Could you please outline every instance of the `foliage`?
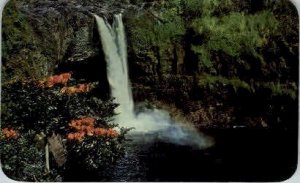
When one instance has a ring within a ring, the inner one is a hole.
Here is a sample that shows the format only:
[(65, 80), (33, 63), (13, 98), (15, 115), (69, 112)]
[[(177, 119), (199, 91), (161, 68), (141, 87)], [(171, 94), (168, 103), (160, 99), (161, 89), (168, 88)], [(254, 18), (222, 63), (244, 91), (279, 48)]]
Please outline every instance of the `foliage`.
[(230, 86), (236, 91), (241, 88), (246, 90), (249, 92), (255, 93), (256, 90), (264, 89), (268, 89), (272, 91), (271, 92), (272, 96), (283, 96), (285, 95), (293, 99), (296, 99), (297, 95), (297, 87), (296, 83), (286, 84), (270, 82), (258, 82), (252, 85), (247, 83), (248, 82), (243, 81), (238, 78), (227, 78), (220, 76), (215, 76), (207, 74), (202, 74), (197, 77), (198, 83), (199, 86), (212, 88), (217, 86), (217, 84), (227, 85)]
[[(150, 1), (151, 6), (146, 6), (143, 11), (134, 12), (127, 17), (126, 21), (128, 28), (130, 45), (132, 46), (133, 50), (132, 54), (136, 56), (137, 62), (151, 62), (158, 75), (165, 75), (172, 74), (173, 69), (168, 69), (175, 66), (182, 74), (197, 75), (208, 75), (219, 76), (218, 83), (227, 84), (233, 77), (235, 85), (240, 85), (238, 81), (242, 81), (244, 86), (249, 85), (255, 95), (255, 88), (259, 88), (272, 82), (279, 83), (282, 92), (276, 92), (277, 90), (272, 89), (272, 95), (284, 94), (285, 91), (288, 96), (295, 96), (291, 93), (297, 93), (297, 88), (283, 89), (285, 85), (290, 85), (297, 82), (298, 54), (298, 18), (297, 11), (293, 5), (287, 0), (254, 2), (250, 0), (241, 1), (233, 0), (204, 0), (200, 1), (196, 0), (167, 0), (165, 1)], [(148, 4), (144, 0), (138, 2)], [(177, 57), (180, 51), (181, 57)]]
[(230, 0), (226, 0), (224, 4), (223, 3), (223, 1), (217, 0), (204, 0), (200, 1), (196, 0), (186, 0), (188, 1), (183, 1), (181, 2), (183, 7), (186, 12), (190, 12), (192, 15), (205, 16), (211, 15), (214, 10), (219, 6), (222, 5), (226, 4), (231, 1)]
[[(180, 0), (180, 4), (182, 7), (184, 16), (189, 20), (190, 20), (201, 17), (216, 16), (222, 16), (227, 15), (233, 12), (242, 12), (247, 13), (251, 11), (251, 0), (245, 0), (241, 1), (237, 0), (201, 0), (203, 1), (195, 0)], [(254, 3), (258, 3), (260, 2), (256, 2)]]
[(26, 17), (22, 14), (17, 5), (16, 0), (10, 0), (5, 7), (3, 11), (2, 24), (2, 66), (2, 74), (3, 84), (9, 83), (21, 80), (25, 80), (29, 78), (34, 79), (40, 79), (45, 76), (49, 74), (52, 65), (49, 58), (41, 52), (41, 51), (32, 27), (28, 22)]
[[(124, 136), (128, 130), (122, 129), (120, 133), (117, 137), (101, 136), (87, 136), (80, 142), (72, 140), (67, 142), (67, 150), (69, 154), (68, 159), (70, 166), (75, 166), (75, 167), (79, 166), (83, 169), (88, 170), (102, 170), (106, 168), (111, 166), (119, 157), (123, 155), (124, 149), (122, 142), (124, 140)], [(73, 161), (76, 160), (76, 162)]]
[(273, 15), (269, 11), (265, 11), (258, 14), (252, 15), (246, 15), (242, 13), (232, 13), (229, 15), (220, 18), (216, 17), (205, 17), (200, 19), (196, 19), (193, 23), (193, 28), (197, 34), (200, 34), (203, 38), (200, 45), (193, 45), (192, 50), (199, 55), (200, 63), (199, 61), (200, 67), (198, 68), (207, 67), (211, 67), (215, 64), (212, 63), (212, 54), (219, 54), (222, 52), (231, 57), (236, 58), (240, 57), (244, 54), (253, 56), (254, 58), (259, 60), (264, 65), (264, 61), (260, 50), (263, 46), (267, 45), (270, 35), (276, 31), (277, 22)]
[[(19, 144), (18, 148), (24, 148), (24, 151), (19, 151), (20, 155), (18, 158), (22, 159), (23, 165), (25, 169), (30, 169), (32, 174), (37, 179), (43, 179), (42, 174), (44, 171), (42, 156), (46, 153), (38, 150), (33, 142), (34, 135), (38, 135), (44, 133), (46, 137), (50, 137), (53, 133), (60, 134), (65, 140), (73, 132), (73, 128), (70, 122), (79, 119), (85, 120), (92, 119), (93, 125), (106, 130), (105, 135), (101, 134), (92, 136), (85, 131), (81, 132), (87, 135), (83, 140), (77, 141), (71, 140), (67, 142), (66, 146), (68, 159), (65, 166), (67, 167), (75, 161), (88, 169), (97, 168), (105, 168), (106, 164), (111, 164), (119, 157), (123, 154), (123, 142), (125, 138), (126, 129), (120, 129), (120, 133), (111, 128), (117, 128), (117, 125), (110, 123), (115, 114), (114, 110), (117, 105), (111, 101), (113, 100), (103, 101), (89, 94), (90, 90), (78, 93), (67, 93), (61, 92), (61, 88), (66, 85), (78, 85), (74, 79), (69, 77), (67, 79), (62, 77), (64, 82), (58, 82), (60, 77), (55, 77), (54, 83), (46, 87), (43, 83), (49, 83), (49, 78), (43, 81), (27, 81), (26, 83), (18, 82), (3, 86), (2, 94), (2, 119), (1, 124), (5, 134), (12, 134), (10, 129), (18, 130), (18, 139), (16, 140)], [(16, 150), (10, 143), (13, 139), (10, 141), (3, 141), (4, 145), (3, 156), (10, 157)], [(13, 168), (6, 170), (4, 166), (4, 171), (11, 177), (18, 179), (27, 180), (32, 180), (31, 177), (26, 177), (27, 175), (22, 179), (23, 174), (12, 174)], [(16, 160), (10, 162), (7, 158), (3, 158), (3, 164), (12, 164), (17, 167)], [(41, 166), (32, 159), (35, 156), (40, 159)], [(33, 156), (25, 157), (25, 151)], [(49, 180), (53, 181), (55, 177), (51, 176)], [(53, 171), (57, 170), (55, 165)], [(85, 86), (88, 84), (78, 84)], [(30, 133), (30, 137), (25, 135)], [(95, 128), (95, 134), (98, 133)]]
[[(146, 71), (145, 78), (152, 73), (159, 76), (150, 79), (160, 81), (148, 83), (143, 79), (138, 80), (139, 85), (144, 85), (147, 93), (153, 91), (145, 87), (153, 88), (155, 95), (146, 99), (156, 99), (173, 103), (188, 116), (195, 115), (197, 125), (203, 123), (200, 113), (207, 110), (209, 115), (218, 116), (205, 121), (211, 124), (216, 123), (219, 128), (219, 121), (228, 121), (228, 124), (239, 123), (247, 118), (252, 118), (254, 124), (262, 125), (260, 118), (268, 125), (275, 125), (277, 121), (283, 121), (285, 115), (290, 116), (297, 102), (298, 87), (299, 49), (299, 23), (297, 10), (289, 0), (270, 0), (258, 1), (246, 0), (242, 1), (234, 0), (166, 0), (162, 1), (150, 1), (151, 6), (145, 6), (143, 11), (131, 14), (127, 17), (129, 49), (134, 48), (131, 54), (140, 69)], [(183, 31), (171, 38), (159, 35), (166, 30), (176, 33), (176, 26), (160, 27), (160, 31), (153, 31), (159, 22), (162, 26), (168, 19), (167, 12), (171, 12), (172, 16), (181, 21), (175, 24)], [(176, 77), (189, 78), (182, 84), (175, 84)], [(152, 41), (147, 39), (154, 36), (163, 41)], [(280, 114), (275, 111), (280, 109), (284, 112)], [(176, 66), (177, 73), (170, 68)], [(148, 68), (155, 69), (155, 71), (148, 72)], [(143, 87), (139, 87), (138, 92), (142, 92)], [(289, 107), (282, 108), (287, 102)]]
[(179, 38), (184, 35), (185, 31), (184, 22), (183, 18), (179, 15), (180, 11), (176, 5), (176, 3), (171, 1), (171, 3), (162, 4), (158, 4), (152, 9), (142, 12), (138, 14), (132, 14), (127, 20), (127, 25), (130, 36), (130, 40), (133, 46), (136, 53), (144, 53), (148, 51), (151, 51), (152, 47), (159, 47), (162, 51), (168, 48), (169, 45), (174, 43)]
[(3, 28), (3, 53), (2, 53), (4, 58), (8, 58), (8, 51), (15, 50), (13, 51), (19, 50), (27, 44), (33, 43), (32, 42), (32, 32), (31, 28), (26, 21), (25, 17), (18, 11), (15, 0), (11, 0), (6, 6), (3, 13), (3, 20), (2, 24)]
[(259, 84), (258, 82), (257, 86), (263, 88), (270, 89), (272, 94), (272, 96), (284, 96), (284, 95), (289, 97), (295, 100), (296, 99), (298, 94), (297, 93), (297, 87), (296, 83), (288, 84), (283, 84), (279, 83), (269, 82), (270, 83), (265, 83)]
[(53, 169), (50, 173), (45, 173), (44, 152), (36, 148), (32, 142), (35, 134), (31, 131), (28, 132), (21, 135), (16, 138), (6, 138), (1, 133), (0, 141), (0, 145), (1, 163), (3, 172), (9, 177), (15, 180), (24, 181), (42, 181), (40, 182), (47, 181), (60, 181), (62, 180), (57, 171)]
[(43, 131), (50, 135), (54, 132), (59, 132), (66, 129), (68, 120), (81, 116), (95, 116), (99, 122), (105, 123), (114, 114), (113, 110), (117, 105), (110, 102), (105, 102), (93, 97), (86, 93), (82, 93), (73, 95), (67, 95), (60, 93), (60, 86), (48, 89), (41, 88), (38, 84), (31, 82), (26, 84), (20, 83), (15, 83), (11, 85), (3, 87), (2, 96), (3, 96), (2, 107), (2, 125), (16, 126), (19, 128), (23, 127), (35, 130), (36, 131)]
[(251, 89), (250, 85), (244, 81), (239, 80), (241, 79), (235, 78), (230, 78), (232, 79), (225, 78), (221, 76), (215, 76), (204, 74), (200, 76), (199, 75), (198, 82), (200, 86), (207, 86), (211, 87), (216, 84), (219, 83), (225, 85), (229, 85), (233, 87), (235, 91), (239, 88), (242, 88), (247, 90), (250, 91)]

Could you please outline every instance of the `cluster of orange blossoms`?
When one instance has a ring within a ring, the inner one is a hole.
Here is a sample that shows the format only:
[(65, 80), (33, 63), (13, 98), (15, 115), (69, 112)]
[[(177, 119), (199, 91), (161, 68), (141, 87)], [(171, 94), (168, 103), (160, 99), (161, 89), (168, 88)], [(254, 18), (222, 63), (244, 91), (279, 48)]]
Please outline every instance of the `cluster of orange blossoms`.
[(93, 128), (95, 124), (96, 120), (94, 118), (90, 117), (82, 117), (82, 118), (75, 120), (71, 120), (71, 122), (69, 124), (70, 127), (76, 129), (74, 130), (82, 131), (86, 130), (88, 127), (92, 127)]
[(44, 81), (40, 81), (40, 86), (45, 87), (51, 88), (52, 87), (57, 84), (61, 84), (66, 85), (67, 83), (71, 78), (71, 73), (61, 73), (63, 74), (51, 76), (45, 80)]
[(94, 130), (94, 134), (98, 136), (104, 136), (114, 138), (118, 136), (119, 135), (117, 131), (111, 128), (107, 129), (103, 128), (95, 128)]
[(75, 86), (69, 87), (64, 87), (61, 89), (61, 93), (66, 94), (82, 93), (85, 93), (90, 91), (91, 89), (90, 85), (88, 84), (79, 84), (78, 86), (74, 87)]
[(114, 138), (118, 136), (118, 135), (117, 131), (113, 129), (97, 128), (94, 127), (95, 125), (96, 120), (94, 118), (88, 117), (83, 117), (77, 120), (71, 120), (71, 123), (70, 121), (69, 126), (77, 131), (77, 132), (68, 134), (67, 137), (69, 140), (73, 140), (82, 141), (86, 135), (89, 136), (102, 136)]
[(6, 128), (5, 128), (3, 129), (2, 130), (2, 134), (5, 136), (3, 137), (10, 138), (17, 138), (18, 134), (15, 130)]

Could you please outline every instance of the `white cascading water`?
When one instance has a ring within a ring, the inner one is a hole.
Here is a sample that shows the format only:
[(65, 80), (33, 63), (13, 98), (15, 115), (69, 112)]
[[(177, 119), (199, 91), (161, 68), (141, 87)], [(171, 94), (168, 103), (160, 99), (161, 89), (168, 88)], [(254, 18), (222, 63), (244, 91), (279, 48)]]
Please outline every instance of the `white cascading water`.
[(144, 132), (142, 133), (160, 132), (160, 138), (174, 143), (195, 145), (203, 148), (211, 145), (211, 141), (202, 136), (194, 130), (188, 130), (177, 124), (172, 121), (168, 113), (164, 111), (156, 109), (135, 114), (134, 109), (134, 104), (129, 80), (127, 60), (127, 46), (124, 26), (122, 20), (122, 14), (114, 15), (112, 27), (105, 19), (96, 15), (95, 16), (102, 45), (103, 50), (107, 64), (107, 75), (111, 90), (111, 95), (115, 98), (115, 102), (119, 104), (115, 111), (118, 114), (115, 120), (122, 127), (134, 128), (134, 132)]
[(107, 75), (111, 90), (111, 94), (116, 99), (116, 103), (120, 104), (116, 111), (119, 115), (119, 121), (122, 119), (127, 121), (127, 119), (131, 119), (133, 116), (133, 102), (129, 82), (128, 76), (127, 55), (127, 50), (125, 37), (124, 28), (121, 15), (115, 15), (112, 27), (102, 18), (95, 15), (99, 30), (103, 49), (107, 63)]

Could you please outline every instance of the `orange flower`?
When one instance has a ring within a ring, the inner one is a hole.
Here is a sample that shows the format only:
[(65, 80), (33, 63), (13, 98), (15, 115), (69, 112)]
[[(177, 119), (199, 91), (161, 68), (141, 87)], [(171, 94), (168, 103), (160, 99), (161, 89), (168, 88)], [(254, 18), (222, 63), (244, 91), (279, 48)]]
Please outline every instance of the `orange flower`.
[(79, 141), (82, 141), (84, 139), (85, 133), (86, 132), (81, 132), (83, 131), (75, 133), (75, 139)]
[(94, 126), (94, 124), (96, 120), (95, 118), (89, 117), (82, 117), (81, 119), (83, 124), (89, 126)]
[(82, 125), (80, 127), (80, 131), (86, 131), (87, 127), (88, 126)]
[(69, 94), (70, 96), (70, 94), (81, 93), (89, 92), (90, 91), (90, 87), (89, 84), (80, 84), (76, 86), (66, 87), (65, 87), (61, 89), (61, 93), (65, 94)]
[(61, 77), (61, 82), (62, 84), (66, 84), (71, 78), (71, 74), (69, 73), (65, 73), (61, 74), (62, 79)]
[(46, 87), (50, 88), (57, 84), (62, 84), (66, 85), (66, 84), (71, 78), (71, 73), (61, 73), (63, 74), (51, 76), (45, 80), (39, 82), (39, 86), (43, 87), (47, 86)]
[(79, 119), (70, 121), (69, 126), (77, 131), (76, 133), (71, 133), (67, 135), (68, 139), (72, 140), (76, 140), (81, 141), (84, 139), (85, 135), (90, 136), (95, 136), (93, 135), (100, 136), (114, 138), (118, 136), (119, 135), (117, 131), (111, 128), (107, 129), (103, 128), (94, 128), (94, 127), (96, 120), (95, 118), (89, 117), (82, 117)]
[(93, 136), (94, 134), (94, 128), (90, 126), (89, 125), (86, 129), (87, 135), (89, 136)]
[(72, 94), (77, 93), (77, 88), (75, 87), (69, 87), (67, 90), (67, 94)]
[(69, 133), (67, 136), (68, 139), (70, 140), (74, 140), (75, 136), (74, 133)]
[(64, 87), (61, 89), (61, 93), (66, 94), (73, 94), (77, 92), (77, 91), (76, 87)]
[(5, 136), (3, 137), (10, 138), (17, 138), (18, 134), (15, 130), (6, 128), (5, 128), (3, 129), (2, 130), (2, 134)]
[(77, 130), (85, 130), (87, 126), (88, 127), (94, 127), (94, 126), (96, 119), (91, 117), (83, 117), (77, 120), (71, 120), (71, 123), (70, 121), (69, 126), (76, 129)]
[(51, 77), (53, 78), (50, 77), (52, 81), (56, 84), (61, 83), (62, 77), (61, 75), (55, 75), (53, 76)]
[(114, 138), (118, 136), (118, 134), (116, 130), (110, 129), (99, 128), (95, 128), (94, 133), (96, 134), (94, 135), (103, 136), (110, 137)]
[(84, 92), (85, 90), (85, 85), (83, 84), (79, 84), (78, 89), (79, 91)]
[(55, 84), (55, 83), (52, 77), (49, 77), (51, 78), (47, 80), (46, 83), (46, 87), (50, 88), (54, 86)]
[(81, 128), (81, 122), (77, 120), (71, 120), (71, 123), (70, 121), (69, 126), (77, 130), (80, 130)]
[(114, 138), (118, 136), (118, 135), (117, 131), (112, 129), (108, 129), (107, 134), (108, 137), (110, 137)]
[(106, 134), (106, 130), (103, 128), (95, 128), (94, 132), (96, 136), (97, 135), (100, 136), (104, 136)]
[(89, 92), (90, 90), (90, 85), (88, 84), (79, 84), (78, 87), (78, 91), (81, 92)]
[(85, 133), (83, 132), (78, 132), (74, 133), (69, 133), (67, 136), (68, 139), (71, 140), (76, 140), (80, 142), (84, 139)]

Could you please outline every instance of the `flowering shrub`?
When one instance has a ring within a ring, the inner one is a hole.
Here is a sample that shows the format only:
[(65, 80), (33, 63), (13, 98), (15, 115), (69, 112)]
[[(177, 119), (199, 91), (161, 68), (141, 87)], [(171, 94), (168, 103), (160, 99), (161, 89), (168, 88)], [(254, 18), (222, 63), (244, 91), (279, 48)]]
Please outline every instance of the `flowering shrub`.
[(14, 139), (18, 137), (18, 134), (15, 130), (11, 129), (6, 128), (2, 129), (2, 135), (6, 138), (14, 138)]
[[(45, 168), (45, 152), (42, 147), (40, 150), (36, 147), (38, 142), (33, 141), (34, 137), (39, 134), (44, 134), (45, 137), (41, 139), (38, 146), (45, 147), (45, 143), (53, 133), (66, 137), (63, 141), (67, 140), (65, 145), (67, 161), (60, 169), (52, 156), (50, 156), (51, 171), (47, 176), (47, 180), (52, 181), (56, 179), (51, 172), (59, 172), (62, 176), (67, 171), (74, 171), (78, 166), (87, 170), (96, 169), (104, 169), (108, 165), (112, 165), (124, 152), (123, 143), (125, 139), (126, 130), (121, 128), (119, 134), (114, 128), (118, 126), (110, 123), (111, 119), (115, 115), (114, 110), (117, 106), (111, 99), (104, 101), (97, 98), (86, 92), (91, 90), (90, 84), (79, 84), (76, 88), (82, 92), (75, 95), (62, 95), (61, 91), (63, 86), (70, 80), (71, 75), (67, 74), (63, 74), (50, 77), (43, 82), (43, 87), (32, 80), (25, 83), (19, 82), (14, 83), (2, 87), (1, 125), (3, 129), (1, 143), (7, 143), (2, 147), (6, 150), (1, 151), (1, 155), (8, 158), (2, 158), (3, 171), (9, 176), (18, 180), (29, 181), (44, 180)], [(18, 150), (18, 157), (13, 156), (16, 150), (12, 141), (17, 141), (19, 148), (25, 150)], [(25, 175), (21, 173), (13, 173), (17, 171), (23, 172), (23, 169), (30, 169), (29, 173)], [(22, 166), (18, 169), (18, 162), (22, 162)], [(16, 157), (13, 161), (8, 157)], [(24, 136), (30, 132), (31, 136)], [(40, 159), (35, 161), (35, 156)], [(20, 143), (25, 140), (27, 143)]]
[[(123, 143), (125, 139), (125, 135), (129, 129), (121, 129), (119, 133), (114, 130), (110, 128), (106, 129), (102, 128), (95, 128), (94, 134), (90, 136), (86, 134), (83, 139), (84, 132), (69, 133), (67, 137), (68, 138), (67, 145), (68, 157), (69, 167), (78, 167), (77, 171), (79, 167), (83, 170), (89, 170), (93, 171), (97, 170), (98, 172), (105, 171), (105, 168), (111, 167), (118, 158), (123, 155), (124, 151), (124, 147), (122, 141)], [(80, 138), (79, 142), (76, 138)]]

